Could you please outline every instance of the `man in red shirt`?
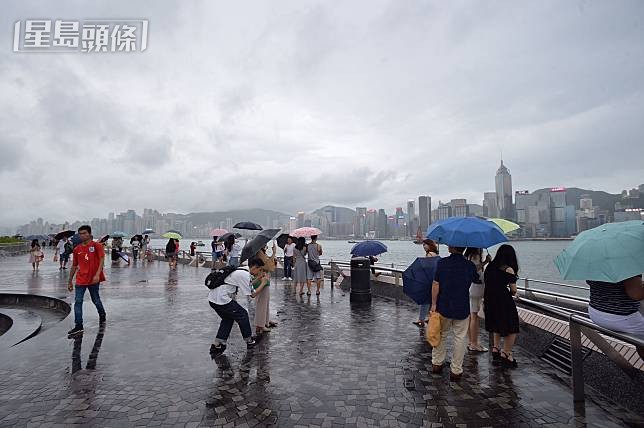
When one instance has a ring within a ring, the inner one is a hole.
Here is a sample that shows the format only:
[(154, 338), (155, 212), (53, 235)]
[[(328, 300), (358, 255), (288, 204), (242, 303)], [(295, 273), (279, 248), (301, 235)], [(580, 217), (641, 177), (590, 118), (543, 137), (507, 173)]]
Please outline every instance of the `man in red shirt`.
[(74, 289), (73, 280), (74, 275), (78, 273), (76, 277), (76, 286), (74, 310), (75, 320), (75, 327), (67, 333), (68, 335), (73, 336), (83, 333), (83, 326), (82, 309), (84, 296), (86, 289), (88, 289), (92, 300), (98, 311), (100, 323), (104, 323), (106, 319), (106, 315), (105, 310), (99, 296), (99, 285), (101, 281), (105, 281), (105, 277), (103, 273), (103, 266), (105, 255), (104, 250), (102, 245), (93, 241), (91, 234), (91, 227), (88, 225), (83, 225), (78, 230), (81, 243), (74, 248), (73, 253), (73, 263), (69, 278), (68, 289), (70, 292)]

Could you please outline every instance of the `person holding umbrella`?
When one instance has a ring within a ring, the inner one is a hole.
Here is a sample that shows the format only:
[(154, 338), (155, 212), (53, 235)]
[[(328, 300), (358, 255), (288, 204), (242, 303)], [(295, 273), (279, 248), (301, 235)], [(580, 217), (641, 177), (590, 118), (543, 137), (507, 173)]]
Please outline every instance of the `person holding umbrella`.
[[(555, 260), (555, 264), (564, 279), (585, 280), (590, 288), (590, 299), (588, 311), (591, 320), (599, 326), (612, 330), (629, 334), (644, 340), (644, 317), (642, 313), (642, 300), (644, 300), (644, 284), (642, 280), (644, 265), (644, 221), (640, 220), (606, 224), (580, 233), (570, 245)], [(637, 350), (641, 358), (644, 359), (644, 348), (638, 346)]]
[(67, 264), (69, 260), (69, 256), (71, 252), (69, 252), (69, 248), (71, 245), (67, 236), (63, 236), (59, 241), (56, 247), (60, 265), (58, 270), (65, 270)]
[(468, 247), (465, 252), (464, 257), (468, 260), (474, 263), (481, 280), (481, 284), (473, 283), (470, 287), (470, 314), (469, 337), (468, 351), (473, 352), (487, 352), (488, 349), (479, 344), (479, 319), (478, 314), (482, 307), (483, 296), (484, 292), (484, 272), (485, 266), (491, 261), (489, 253), (485, 259), (483, 257), (483, 250), (479, 248)]
[(40, 262), (44, 259), (44, 254), (39, 243), (38, 239), (33, 239), (31, 244), (30, 257), (30, 262), (32, 266), (34, 272), (38, 270)]
[(240, 262), (240, 257), (242, 249), (241, 245), (237, 242), (235, 236), (231, 234), (227, 238), (225, 242), (225, 249), (228, 260), (228, 266), (239, 266)]
[(308, 295), (311, 295), (310, 284), (307, 280), (308, 267), (306, 257), (307, 252), (306, 241), (304, 237), (298, 237), (293, 251), (295, 272), (294, 280), (296, 291), (299, 284), (300, 288), (299, 295), (304, 295), (303, 287), (306, 283), (308, 286)]

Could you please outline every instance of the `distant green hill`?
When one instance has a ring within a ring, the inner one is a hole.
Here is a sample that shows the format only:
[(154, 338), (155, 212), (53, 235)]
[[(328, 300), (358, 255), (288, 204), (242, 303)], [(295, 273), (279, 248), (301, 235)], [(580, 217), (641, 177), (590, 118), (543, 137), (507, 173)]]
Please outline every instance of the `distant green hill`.
[(191, 222), (196, 225), (200, 225), (210, 223), (217, 225), (221, 222), (225, 222), (227, 218), (231, 218), (233, 224), (242, 221), (249, 221), (257, 223), (266, 228), (272, 227), (273, 221), (279, 221), (281, 225), (287, 223), (290, 215), (270, 210), (260, 209), (247, 209), (243, 210), (236, 210), (217, 212), (202, 212), (179, 215), (176, 217)]

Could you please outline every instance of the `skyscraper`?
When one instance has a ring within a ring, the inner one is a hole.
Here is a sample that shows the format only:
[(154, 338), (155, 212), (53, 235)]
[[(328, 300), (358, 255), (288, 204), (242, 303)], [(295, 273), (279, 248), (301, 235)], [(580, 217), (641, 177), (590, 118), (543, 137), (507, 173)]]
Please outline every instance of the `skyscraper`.
[(354, 235), (361, 238), (365, 237), (366, 231), (366, 221), (367, 207), (356, 207), (356, 215), (354, 229)]
[(495, 177), (495, 188), (497, 196), (497, 205), (500, 217), (511, 220), (514, 219), (514, 215), (512, 203), (512, 183), (510, 171), (505, 167), (502, 160)]
[(419, 202), (419, 206), (418, 210), (419, 214), (419, 226), (423, 235), (424, 235), (428, 228), (431, 223), (431, 197), (426, 195), (422, 196), (419, 196), (418, 200)]
[(497, 196), (496, 192), (484, 192), (483, 207), (483, 215), (490, 218), (499, 218), (499, 212), (497, 204)]

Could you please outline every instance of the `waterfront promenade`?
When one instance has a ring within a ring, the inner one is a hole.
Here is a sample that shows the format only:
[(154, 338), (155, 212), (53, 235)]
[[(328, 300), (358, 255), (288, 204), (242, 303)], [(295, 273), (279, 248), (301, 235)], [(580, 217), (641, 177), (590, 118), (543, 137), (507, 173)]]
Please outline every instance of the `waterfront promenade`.
[[(295, 296), (294, 287), (272, 280), (271, 316), (281, 324), (262, 340), (254, 350), (246, 351), (236, 325), (225, 354), (212, 360), (208, 353), (219, 319), (207, 303), (203, 279), (208, 270), (181, 265), (172, 273), (164, 261), (105, 269), (108, 281), (100, 287), (107, 314), (106, 327), (99, 328), (97, 313), (87, 296), (84, 308), (86, 322), (84, 336), (72, 341), (65, 336), (74, 315), (50, 326), (35, 337), (13, 348), (0, 347), (0, 426), (68, 426), (72, 424), (121, 427), (132, 426), (412, 426), (615, 426), (643, 424), (643, 419), (591, 393), (584, 409), (574, 410), (567, 378), (518, 347), (516, 355), (520, 368), (505, 372), (493, 367), (488, 355), (466, 356), (462, 381), (449, 382), (449, 369), (440, 375), (431, 374), (431, 350), (412, 323), (417, 315), (414, 307), (375, 297), (369, 309), (351, 310), (348, 295), (326, 284), (320, 297)], [(0, 259), (0, 292), (21, 292), (54, 296), (73, 302), (66, 288), (67, 275), (47, 262), (37, 276), (33, 276), (26, 256)]]

